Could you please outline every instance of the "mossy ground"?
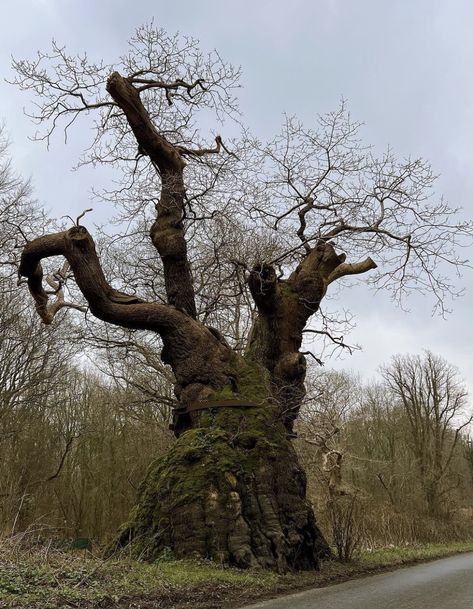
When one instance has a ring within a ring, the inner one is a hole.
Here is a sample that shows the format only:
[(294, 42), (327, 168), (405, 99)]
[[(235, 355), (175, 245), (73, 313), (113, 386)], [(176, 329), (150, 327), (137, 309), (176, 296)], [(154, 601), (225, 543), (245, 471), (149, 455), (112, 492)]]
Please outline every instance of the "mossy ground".
[(50, 549), (46, 546), (26, 549), (5, 540), (0, 545), (0, 608), (5, 609), (64, 609), (68, 608), (107, 609), (117, 608), (124, 609), (180, 609), (191, 606), (195, 609), (215, 609), (241, 606), (257, 599), (308, 587), (325, 585), (369, 573), (416, 562), (438, 558), (460, 552), (473, 551), (473, 543), (434, 544), (421, 546), (393, 547), (362, 553), (353, 563), (345, 564), (332, 561), (323, 564), (322, 571), (282, 576), (266, 570), (241, 570), (221, 567), (211, 562), (176, 561), (167, 556), (152, 564), (125, 559), (103, 561), (83, 552), (62, 552)]

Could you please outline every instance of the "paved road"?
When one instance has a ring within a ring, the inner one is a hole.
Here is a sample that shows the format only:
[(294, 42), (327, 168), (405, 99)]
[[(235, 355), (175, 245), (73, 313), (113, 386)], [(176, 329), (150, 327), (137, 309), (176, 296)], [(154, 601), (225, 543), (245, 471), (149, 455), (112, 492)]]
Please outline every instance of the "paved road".
[(243, 609), (473, 609), (473, 552), (401, 569), (393, 572), (375, 575), (323, 588), (311, 590), (249, 606)]

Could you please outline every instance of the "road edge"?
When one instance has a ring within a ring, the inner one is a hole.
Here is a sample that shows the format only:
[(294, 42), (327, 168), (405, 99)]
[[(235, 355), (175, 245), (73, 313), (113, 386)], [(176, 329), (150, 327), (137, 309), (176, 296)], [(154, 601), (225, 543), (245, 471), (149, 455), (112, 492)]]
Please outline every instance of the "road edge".
[[(269, 591), (264, 591), (260, 593), (253, 591), (244, 598), (227, 601), (223, 599), (222, 609), (250, 609), (255, 604), (292, 595), (310, 590), (325, 588), (349, 581), (360, 579), (383, 573), (393, 572), (406, 567), (434, 562), (462, 554), (473, 553), (473, 544), (471, 549), (447, 551), (439, 555), (428, 557), (408, 557), (400, 561), (389, 564), (375, 565), (370, 565), (357, 562), (343, 564), (335, 561), (325, 561), (325, 569), (331, 564), (341, 568), (338, 570), (324, 573), (324, 567), (314, 575), (314, 582), (299, 585), (295, 582), (286, 586), (282, 585), (280, 589)], [(215, 607), (208, 605), (208, 609), (215, 609)], [(345, 573), (342, 567), (346, 567)]]

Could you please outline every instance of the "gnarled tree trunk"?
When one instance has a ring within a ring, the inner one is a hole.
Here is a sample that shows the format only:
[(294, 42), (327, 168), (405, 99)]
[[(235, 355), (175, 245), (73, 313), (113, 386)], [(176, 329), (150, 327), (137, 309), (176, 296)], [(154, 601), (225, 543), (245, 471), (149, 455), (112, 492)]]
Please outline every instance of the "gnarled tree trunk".
[[(61, 277), (55, 293), (58, 300), (51, 305), (43, 285), (42, 258), (64, 255), (94, 316), (114, 325), (159, 333), (163, 343), (161, 359), (172, 367), (176, 381), (175, 392), (182, 410), (176, 415), (177, 442), (168, 454), (151, 465), (129, 522), (123, 529), (116, 545), (129, 546), (137, 556), (155, 558), (167, 547), (178, 556), (201, 556), (245, 567), (256, 565), (282, 570), (315, 568), (329, 549), (315, 523), (314, 513), (307, 499), (305, 476), (291, 443), (292, 427), (304, 396), (305, 358), (300, 351), (303, 329), (320, 304), (329, 283), (345, 275), (364, 272), (376, 266), (370, 258), (354, 264), (345, 264), (345, 255), (338, 255), (326, 239), (311, 248), (303, 239), (304, 208), (301, 212), (301, 236), (306, 252), (300, 264), (286, 280), (279, 279), (272, 265), (262, 262), (249, 273), (248, 284), (258, 312), (244, 357), (232, 350), (219, 333), (198, 320), (184, 228), (186, 199), (183, 156), (218, 153), (221, 142), (217, 137), (215, 149), (191, 150), (171, 144), (155, 127), (140, 98), (140, 89), (133, 85), (133, 77), (125, 78), (115, 72), (108, 79), (107, 90), (125, 116), (141, 151), (149, 157), (161, 181), (161, 198), (156, 204), (156, 218), (150, 230), (150, 237), (162, 261), (167, 304), (150, 303), (115, 290), (105, 279), (90, 233), (82, 226), (36, 239), (24, 246), (19, 273), (26, 278), (38, 312), (45, 323), (50, 323), (58, 309), (70, 305), (63, 300)], [(215, 401), (231, 400), (237, 404), (211, 407)], [(173, 88), (184, 86), (183, 81), (175, 81)], [(308, 199), (307, 210), (314, 203)]]
[(238, 408), (211, 410), (201, 416), (201, 425), (182, 434), (168, 455), (153, 463), (141, 487), (139, 501), (119, 538), (119, 545), (131, 545), (134, 554), (154, 559), (166, 548), (170, 548), (177, 557), (202, 557), (242, 567), (260, 566), (280, 570), (317, 568), (321, 556), (327, 555), (328, 547), (316, 525), (311, 505), (306, 498), (306, 479), (283, 425), (268, 414), (266, 409), (259, 407), (254, 409)]

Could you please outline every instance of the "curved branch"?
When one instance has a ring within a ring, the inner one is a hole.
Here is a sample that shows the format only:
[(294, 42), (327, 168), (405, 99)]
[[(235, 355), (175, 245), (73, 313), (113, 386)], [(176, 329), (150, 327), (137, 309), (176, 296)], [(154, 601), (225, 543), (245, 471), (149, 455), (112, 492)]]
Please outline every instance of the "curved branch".
[[(139, 78), (140, 72), (138, 72), (129, 77), (132, 83), (142, 85), (136, 88), (139, 92), (152, 88), (160, 88), (165, 90), (165, 94), (169, 105), (172, 105), (173, 101), (172, 98), (180, 88), (185, 88), (190, 99), (193, 97), (192, 90), (199, 86), (202, 91), (207, 91), (207, 89), (204, 85), (205, 80), (202, 78), (196, 79), (194, 83), (189, 83), (181, 79), (177, 79), (173, 82), (166, 82), (149, 78)], [(142, 73), (150, 73), (148, 72), (141, 72)]]
[(171, 144), (158, 132), (141, 100), (138, 90), (131, 84), (130, 80), (122, 76), (117, 72), (113, 72), (108, 79), (106, 87), (111, 96), (124, 113), (139, 145), (157, 166), (161, 172), (183, 170), (185, 164), (182, 160), (176, 148)]
[(228, 154), (234, 157), (239, 158), (225, 146), (220, 135), (215, 136), (215, 148), (205, 148), (195, 149), (189, 148), (182, 146), (176, 146), (176, 148), (182, 156), (198, 157), (202, 157), (211, 154), (219, 154), (222, 148)]
[(161, 335), (164, 346), (161, 356), (163, 362), (171, 365), (176, 379), (176, 396), (184, 403), (201, 399), (210, 394), (213, 387), (218, 389), (231, 384), (234, 373), (231, 363), (232, 351), (215, 337), (207, 327), (172, 305), (146, 302), (132, 295), (128, 295), (114, 289), (106, 280), (97, 255), (93, 239), (84, 226), (75, 226), (67, 231), (43, 236), (29, 242), (23, 250), (19, 270), (19, 275), (27, 278), (29, 289), (34, 299), (37, 312), (45, 323), (50, 323), (49, 306), (49, 297), (43, 286), (43, 270), (41, 264), (42, 259), (62, 255), (67, 259), (79, 288), (89, 304), (92, 314), (103, 321), (126, 328), (155, 331)]
[(43, 287), (43, 271), (41, 263), (42, 259), (60, 255), (64, 256), (70, 265), (79, 288), (89, 304), (92, 313), (100, 319), (120, 326), (138, 329), (149, 329), (159, 332), (177, 322), (177, 318), (187, 317), (172, 307), (155, 303), (147, 303), (135, 296), (125, 294), (112, 288), (106, 280), (98, 258), (93, 240), (85, 227), (75, 226), (68, 230), (54, 234), (45, 235), (29, 242), (23, 250), (19, 269), (19, 275), (27, 278), (29, 290), (33, 297), (37, 311), (43, 322), (49, 324), (52, 320), (48, 294)]
[(377, 268), (377, 264), (369, 257), (364, 260), (356, 263), (345, 263), (341, 264), (332, 271), (328, 277), (326, 281), (327, 285), (340, 278), (349, 275), (357, 274), (361, 274), (373, 269)]

